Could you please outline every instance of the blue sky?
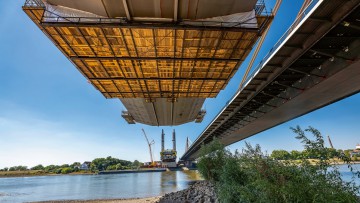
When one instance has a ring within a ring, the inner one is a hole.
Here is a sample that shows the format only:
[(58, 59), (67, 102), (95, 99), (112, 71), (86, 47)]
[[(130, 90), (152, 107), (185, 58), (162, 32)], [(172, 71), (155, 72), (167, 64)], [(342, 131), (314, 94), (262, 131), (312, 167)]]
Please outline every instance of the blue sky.
[[(171, 135), (172, 129), (176, 129), (178, 154), (183, 154), (187, 135), (193, 142), (197, 137), (231, 97), (237, 89), (247, 62), (246, 60), (242, 66), (225, 89), (214, 99), (207, 99), (204, 106), (208, 112), (202, 124), (191, 123), (175, 127), (152, 127), (139, 124), (129, 125), (122, 119), (121, 112), (124, 108), (120, 101), (115, 99), (105, 99), (77, 70), (24, 13), (21, 9), (24, 0), (0, 1), (0, 57), (0, 169), (6, 166), (21, 165), (33, 166), (40, 163), (45, 165), (87, 161), (99, 157), (113, 156), (121, 159), (147, 161), (149, 157), (147, 145), (141, 131), (143, 127), (150, 138), (155, 140), (155, 158), (159, 159), (161, 129), (165, 129), (166, 137), (166, 147), (171, 148)], [(301, 145), (294, 137), (289, 127), (299, 125), (303, 127), (312, 126), (317, 128), (325, 135), (330, 135), (336, 148), (354, 148), (356, 143), (360, 143), (360, 93), (338, 102), (258, 134), (246, 140), (253, 144), (260, 144), (264, 150), (270, 152), (274, 149), (302, 149)], [(263, 57), (292, 22), (301, 5), (301, 1), (284, 0), (282, 5), (255, 64)], [(242, 148), (245, 142), (241, 141), (230, 146), (231, 149)], [(267, 1), (270, 9), (275, 1)]]

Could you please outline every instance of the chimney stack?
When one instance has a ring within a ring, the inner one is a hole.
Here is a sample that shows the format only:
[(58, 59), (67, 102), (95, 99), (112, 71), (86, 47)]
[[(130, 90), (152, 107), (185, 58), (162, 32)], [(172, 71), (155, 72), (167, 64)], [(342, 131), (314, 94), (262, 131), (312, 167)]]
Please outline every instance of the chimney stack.
[(172, 139), (173, 143), (173, 150), (176, 151), (176, 143), (175, 130), (173, 130), (173, 141)]
[(164, 143), (164, 134), (165, 136), (164, 131), (162, 128), (161, 141), (161, 151), (163, 152), (165, 150)]

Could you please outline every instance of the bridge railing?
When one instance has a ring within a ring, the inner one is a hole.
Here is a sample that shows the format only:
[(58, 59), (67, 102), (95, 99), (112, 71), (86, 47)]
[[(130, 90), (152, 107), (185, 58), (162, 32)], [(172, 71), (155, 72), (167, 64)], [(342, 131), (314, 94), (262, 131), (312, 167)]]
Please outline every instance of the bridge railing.
[(297, 16), (293, 23), (287, 30), (280, 38), (265, 56), (260, 62), (258, 65), (247, 78), (245, 82), (241, 85), (239, 89), (240, 91), (246, 86), (248, 82), (254, 78), (258, 71), (262, 69), (263, 68), (265, 64), (278, 49), (285, 41), (291, 34), (299, 24), (301, 24), (305, 17), (310, 13), (317, 3), (321, 1), (321, 2), (324, 0), (312, 0), (309, 4), (300, 15)]
[(44, 3), (40, 0), (26, 0), (24, 4), (24, 7), (45, 7)]

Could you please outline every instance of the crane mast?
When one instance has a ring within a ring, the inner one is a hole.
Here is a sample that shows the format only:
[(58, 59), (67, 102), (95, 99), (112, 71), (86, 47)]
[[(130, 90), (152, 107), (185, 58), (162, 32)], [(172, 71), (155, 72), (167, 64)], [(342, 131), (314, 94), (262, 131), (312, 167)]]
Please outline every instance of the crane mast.
[(328, 137), (327, 135), (329, 143), (332, 149), (333, 147), (334, 149), (332, 142), (329, 135)]
[(142, 130), (144, 135), (146, 139), (149, 149), (150, 157), (152, 166), (154, 164), (152, 151), (151, 146), (152, 145), (155, 143), (153, 139), (150, 143), (147, 136), (143, 128)]

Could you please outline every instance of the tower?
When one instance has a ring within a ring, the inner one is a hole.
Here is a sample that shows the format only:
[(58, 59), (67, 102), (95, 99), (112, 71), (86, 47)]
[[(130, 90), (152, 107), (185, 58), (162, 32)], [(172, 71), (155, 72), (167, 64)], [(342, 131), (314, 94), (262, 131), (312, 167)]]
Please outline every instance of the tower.
[(176, 151), (176, 141), (175, 128), (173, 131), (173, 140), (172, 138), (173, 144), (173, 151)]
[(164, 131), (162, 128), (161, 141), (161, 151), (162, 153), (165, 149), (164, 143), (164, 139), (165, 133), (164, 135)]

